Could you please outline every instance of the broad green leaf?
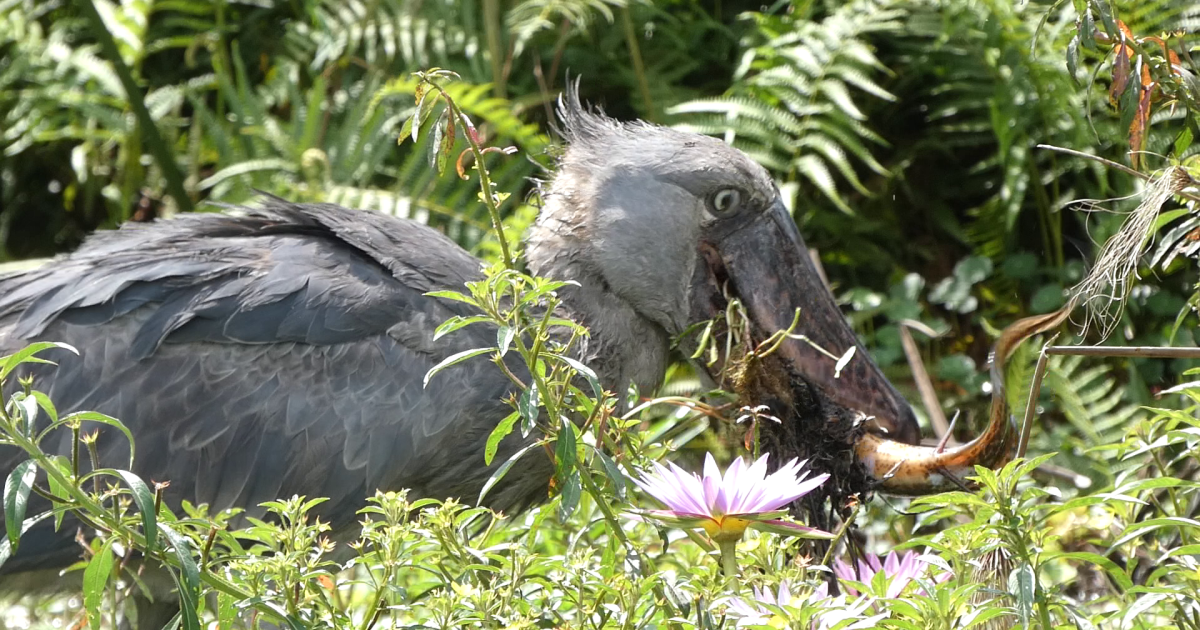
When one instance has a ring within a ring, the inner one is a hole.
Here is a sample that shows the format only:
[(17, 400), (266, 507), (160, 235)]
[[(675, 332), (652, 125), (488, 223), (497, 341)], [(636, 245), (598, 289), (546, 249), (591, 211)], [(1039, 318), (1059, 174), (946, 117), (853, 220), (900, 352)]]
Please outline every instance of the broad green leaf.
[(516, 329), (511, 326), (506, 325), (498, 328), (497, 333), (497, 345), (501, 357), (505, 356), (510, 348), (515, 335)]
[(472, 298), (458, 291), (444, 290), (439, 290), (425, 293), (426, 296), (453, 300), (477, 306), (477, 302)]
[[(57, 481), (56, 477), (48, 474), (47, 479), (49, 490), (54, 496), (65, 500), (69, 500), (70, 494), (68, 488)], [(55, 455), (50, 457), (51, 462), (65, 478), (71, 479), (73, 475), (71, 467), (70, 461), (67, 457)], [(56, 510), (55, 519), (55, 530), (57, 531), (61, 525), (66, 510)]]
[(142, 479), (131, 472), (119, 469), (117, 472), (130, 487), (134, 500), (137, 505), (142, 517), (143, 529), (143, 534), (145, 538), (145, 552), (150, 554), (154, 551), (157, 535), (157, 516), (155, 512), (155, 502), (153, 493)]
[(57, 422), (59, 418), (56, 407), (47, 395), (42, 392), (36, 391), (32, 391), (30, 394), (37, 402), (44, 412), (49, 416), (51, 423)]
[[(558, 515), (560, 522), (565, 523), (570, 517), (578, 506), (581, 495), (581, 481), (580, 477), (581, 471), (575, 469), (574, 474), (571, 474), (563, 485), (560, 494), (558, 508)], [(596, 500), (604, 500), (597, 496)]]
[(17, 550), (21, 533), (21, 527), (24, 520), (30, 492), (38, 470), (33, 460), (27, 460), (17, 465), (10, 473), (5, 481), (3, 499), (6, 533), (13, 552)]
[(520, 417), (520, 412), (513, 411), (495, 427), (489, 436), (485, 447), (484, 460), (486, 465), (490, 465), (495, 455), (499, 445), (502, 439), (512, 432), (515, 423)]
[(38, 358), (33, 355), (49, 349), (57, 348), (66, 350), (78, 355), (78, 351), (72, 346), (66, 344), (53, 342), (37, 342), (29, 345), (11, 355), (0, 357), (3, 363), (0, 367), (0, 380), (7, 378), (10, 373), (23, 363), (34, 363), (53, 364), (53, 362)]
[(584, 377), (592, 388), (594, 396), (599, 402), (603, 397), (603, 389), (595, 372), (590, 368), (581, 362), (568, 356), (563, 355), (549, 354), (553, 357), (566, 363), (578, 373)]
[(83, 575), (83, 603), (90, 628), (94, 630), (99, 630), (101, 626), (101, 606), (104, 594), (113, 571), (114, 557), (112, 546), (117, 539), (109, 536), (104, 542), (100, 549), (89, 561)]
[(59, 422), (63, 424), (74, 422), (95, 422), (114, 427), (121, 431), (128, 441), (130, 448), (130, 452), (129, 467), (132, 468), (135, 455), (135, 445), (133, 436), (129, 429), (119, 420), (110, 416), (96, 412), (88, 411), (76, 412), (63, 417)]
[(1016, 600), (1016, 609), (1021, 623), (1028, 625), (1032, 617), (1035, 603), (1035, 582), (1036, 578), (1030, 565), (1023, 563), (1015, 568), (1009, 578), (1008, 590)]
[(557, 435), (555, 450), (556, 469), (555, 477), (561, 481), (565, 481), (574, 471), (577, 456), (575, 427), (567, 418), (563, 417)]
[(1185, 127), (1178, 137), (1176, 139), (1174, 145), (1174, 153), (1177, 158), (1183, 157), (1185, 153), (1190, 147), (1193, 141), (1193, 132), (1189, 127)]
[(237, 609), (235, 605), (236, 601), (231, 595), (222, 592), (218, 593), (217, 614), (218, 630), (232, 630), (237, 622)]
[(458, 352), (448, 357), (436, 365), (427, 372), (423, 381), (423, 386), (427, 387), (432, 377), (442, 370), (469, 359), (486, 353), (495, 351), (496, 347), (484, 347)]
[(432, 340), (437, 340), (449, 333), (475, 323), (490, 321), (490, 317), (483, 315), (469, 317), (455, 316), (448, 319), (437, 327)]
[(483, 504), (483, 499), (495, 484), (499, 482), (508, 472), (517, 461), (532, 449), (541, 445), (536, 442), (526, 446), (517, 452), (512, 456), (493, 473), (485, 483), (477, 500), (477, 504)]
[(608, 455), (598, 448), (593, 449), (599, 459), (606, 474), (613, 484), (615, 492), (618, 498), (624, 500), (626, 496), (626, 480), (624, 475), (621, 471)]

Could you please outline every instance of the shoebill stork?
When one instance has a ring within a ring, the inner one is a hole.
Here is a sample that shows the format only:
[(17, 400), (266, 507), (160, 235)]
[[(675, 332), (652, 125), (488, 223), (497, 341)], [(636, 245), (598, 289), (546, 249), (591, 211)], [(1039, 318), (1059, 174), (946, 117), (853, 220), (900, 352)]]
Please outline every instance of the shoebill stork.
[[(494, 344), (495, 330), (473, 325), (434, 342), (433, 330), (451, 316), (472, 314), (464, 304), (425, 295), (434, 290), (456, 289), (481, 276), (481, 263), (439, 232), (413, 221), (325, 204), (295, 204), (269, 197), (258, 207), (222, 214), (194, 214), (95, 234), (76, 252), (41, 268), (0, 277), (0, 356), (36, 340), (54, 340), (78, 347), (79, 357), (58, 350), (45, 355), (60, 364), (29, 369), (61, 411), (94, 410), (122, 419), (138, 441), (134, 471), (146, 480), (171, 481), (164, 499), (175, 508), (182, 500), (262, 514), (259, 503), (295, 494), (331, 498), (318, 511), (335, 529), (354, 529), (356, 511), (375, 490), (410, 488), (416, 496), (476, 498), (495, 467), (535, 437), (507, 436), (489, 468), (482, 457), (488, 434), (507, 413), (511, 382), (485, 358), (458, 364), (423, 386), (425, 372), (454, 352)], [(579, 284), (562, 288), (563, 313), (590, 328), (591, 338), (576, 353), (611, 391), (652, 391), (662, 383), (674, 336), (722, 311), (729, 295), (742, 300), (758, 340), (787, 327), (800, 307), (800, 333), (837, 353), (859, 343), (818, 275), (796, 226), (768, 172), (739, 151), (712, 138), (639, 122), (623, 123), (586, 110), (569, 94), (558, 110), (568, 144), (527, 241), (527, 262), (533, 273)], [(788, 340), (776, 356), (833, 404), (874, 417), (887, 439), (914, 443), (919, 428), (910, 408), (861, 347), (837, 380), (832, 362), (802, 343)], [(0, 573), (64, 566), (79, 557), (72, 526), (55, 533), (48, 521), (24, 535), (18, 551)], [(545, 497), (553, 465), (536, 450), (488, 496), (487, 505), (510, 513)], [(125, 462), (128, 448), (123, 440), (101, 438), (101, 462)], [(24, 459), (13, 447), (0, 447), (0, 474)], [(69, 435), (53, 447), (66, 452)]]

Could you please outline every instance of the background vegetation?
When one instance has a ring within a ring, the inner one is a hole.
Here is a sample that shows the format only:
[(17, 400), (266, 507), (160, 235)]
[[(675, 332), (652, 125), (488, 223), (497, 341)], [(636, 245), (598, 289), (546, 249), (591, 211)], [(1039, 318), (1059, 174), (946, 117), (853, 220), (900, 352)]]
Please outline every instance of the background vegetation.
[[(463, 77), (447, 88), (493, 146), (516, 146), (520, 153), (491, 166), (498, 189), (512, 194), (499, 206), (514, 241), (536, 214), (529, 183), (553, 163), (552, 102), (570, 74), (582, 77), (582, 96), (620, 118), (640, 118), (717, 135), (747, 151), (775, 173), (809, 244), (818, 250), (834, 290), (887, 374), (915, 401), (920, 400), (903, 345), (909, 327), (944, 414), (962, 411), (958, 438), (974, 435), (985, 420), (987, 351), (998, 329), (1024, 315), (1057, 309), (1141, 197), (1143, 179), (1090, 160), (1036, 148), (1043, 143), (1101, 156), (1150, 176), (1181, 163), (1197, 178), (1200, 5), (1184, 0), (1121, 1), (889, 0), (740, 2), (736, 0), (249, 0), (93, 0), (137, 86), (174, 169), (156, 157), (155, 137), (141, 124), (116, 68), (78, 1), (0, 0), (0, 263), (69, 252), (92, 230), (230, 203), (252, 203), (256, 190), (412, 217), (439, 227), (469, 250), (495, 261), (499, 253), (475, 182), (435, 174), (432, 136), (398, 146), (399, 131), (414, 109), (415, 71), (442, 66)], [(1058, 454), (1035, 479), (1065, 495), (995, 488), (1012, 506), (999, 525), (987, 504), (962, 497), (926, 502), (937, 509), (918, 519), (885, 504), (873, 504), (862, 519), (871, 542), (885, 547), (954, 523), (973, 523), (931, 542), (960, 577), (989, 541), (1032, 542), (1052, 557), (1028, 565), (1051, 591), (1036, 590), (1057, 625), (1085, 627), (1199, 627), (1196, 565), (1195, 422), (1178, 395), (1156, 398), (1193, 364), (1183, 360), (1055, 358), (1050, 362), (1031, 452)], [(1058, 342), (1196, 346), (1197, 202), (1176, 197), (1153, 227), (1157, 235), (1112, 334)], [(999, 602), (1027, 619), (1018, 571), (991, 585)], [(956, 628), (950, 605), (967, 606), (976, 595), (964, 577), (933, 616)], [(674, 446), (707, 449), (715, 437), (691, 420), (675, 419), (683, 427)], [(1033, 355), (1019, 359), (1010, 391), (1028, 392)], [(894, 617), (926, 628), (913, 611), (891, 608)], [(774, 549), (759, 559), (765, 569), (785, 562)], [(667, 390), (689, 393), (696, 385), (680, 377)], [(1137, 485), (1155, 477), (1174, 479), (1161, 486)], [(1068, 205), (1079, 199), (1103, 200), (1084, 208)]]

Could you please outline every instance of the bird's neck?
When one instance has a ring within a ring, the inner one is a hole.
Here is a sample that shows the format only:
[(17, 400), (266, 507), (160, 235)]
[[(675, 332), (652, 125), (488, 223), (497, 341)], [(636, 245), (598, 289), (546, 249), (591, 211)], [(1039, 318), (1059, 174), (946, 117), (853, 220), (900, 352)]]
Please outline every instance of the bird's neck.
[(557, 280), (577, 282), (578, 286), (567, 285), (558, 291), (563, 301), (562, 309), (567, 317), (588, 328), (590, 336), (576, 343), (575, 357), (596, 371), (605, 388), (616, 393), (624, 405), (625, 396), (630, 385), (635, 385), (642, 395), (650, 395), (661, 385), (667, 367), (670, 337), (663, 328), (637, 313), (630, 304), (616, 295), (602, 276), (583, 262), (568, 256), (563, 256), (537, 270), (539, 275)]

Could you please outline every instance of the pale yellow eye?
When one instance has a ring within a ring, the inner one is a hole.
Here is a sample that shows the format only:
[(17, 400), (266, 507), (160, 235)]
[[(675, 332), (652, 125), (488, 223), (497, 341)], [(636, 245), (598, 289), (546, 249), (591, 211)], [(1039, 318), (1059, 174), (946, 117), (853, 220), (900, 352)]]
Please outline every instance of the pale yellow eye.
[(741, 191), (735, 188), (723, 188), (714, 193), (710, 198), (710, 205), (711, 209), (714, 214), (727, 214), (733, 212), (740, 206), (741, 200)]

